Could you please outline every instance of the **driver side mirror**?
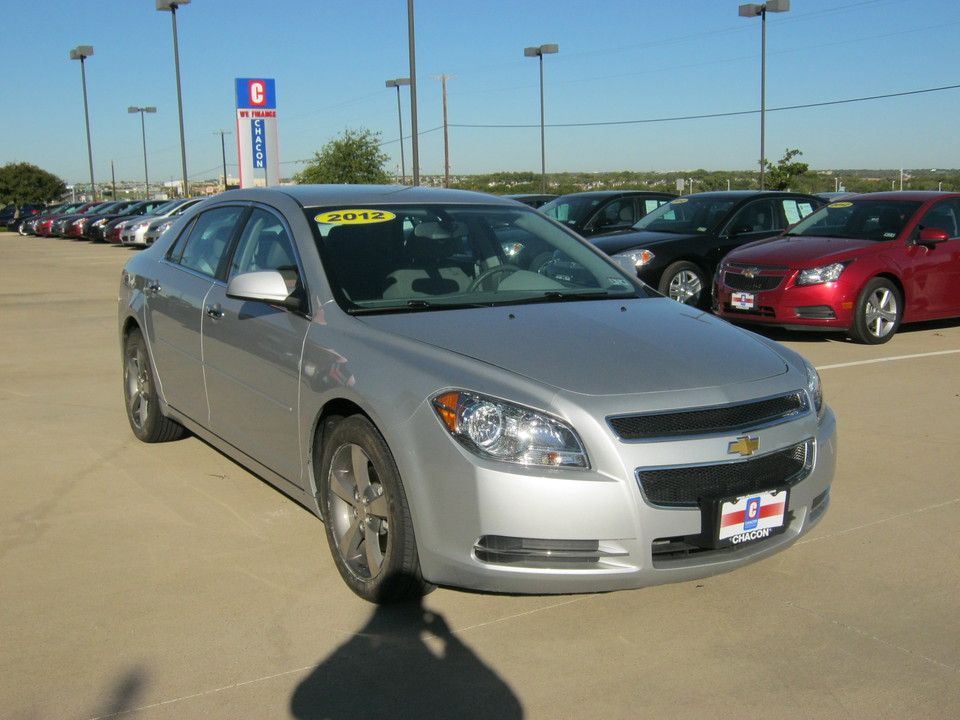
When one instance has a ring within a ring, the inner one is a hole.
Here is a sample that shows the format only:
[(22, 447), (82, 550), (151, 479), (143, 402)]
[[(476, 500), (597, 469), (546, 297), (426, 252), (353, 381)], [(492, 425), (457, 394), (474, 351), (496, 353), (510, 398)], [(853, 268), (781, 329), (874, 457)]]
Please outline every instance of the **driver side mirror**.
[(919, 237), (919, 244), (924, 245), (934, 245), (949, 240), (950, 238), (949, 234), (945, 231), (939, 228), (933, 227), (927, 227), (921, 229)]
[(231, 298), (248, 301), (259, 302), (295, 310), (300, 307), (300, 300), (292, 295), (282, 274), (275, 270), (269, 270), (244, 273), (234, 276), (229, 282), (226, 289), (226, 295)]

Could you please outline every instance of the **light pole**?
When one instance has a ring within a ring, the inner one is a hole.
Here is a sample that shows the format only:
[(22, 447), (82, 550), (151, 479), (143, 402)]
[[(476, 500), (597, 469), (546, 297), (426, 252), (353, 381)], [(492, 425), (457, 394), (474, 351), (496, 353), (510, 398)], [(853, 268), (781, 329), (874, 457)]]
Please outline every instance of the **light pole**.
[(219, 130), (212, 134), (219, 134), (221, 137), (221, 144), (223, 168), (223, 181), (224, 191), (228, 189), (227, 177), (225, 147), (224, 135), (231, 134), (231, 131), (227, 131)]
[(528, 47), (524, 49), (524, 56), (529, 57), (539, 57), (540, 97), (540, 123), (541, 145), (541, 192), (546, 193), (545, 146), (545, 126), (544, 103), (543, 54), (553, 54), (558, 52), (559, 48), (558, 44), (545, 44), (537, 47)]
[(128, 106), (128, 113), (140, 113), (141, 119), (142, 138), (144, 162), (145, 182), (145, 199), (149, 199), (149, 190), (148, 171), (145, 132), (144, 113), (156, 113), (156, 107), (146, 107)]
[(761, 49), (761, 118), (760, 141), (760, 190), (765, 189), (765, 69), (766, 43), (766, 12), (785, 12), (790, 10), (790, 0), (769, 0), (763, 4), (743, 4), (738, 7), (740, 17), (761, 17), (762, 34)]
[(82, 83), (87, 144), (90, 181), (92, 199), (96, 200), (96, 191), (95, 187), (90, 130), (85, 73), (85, 66), (84, 62), (86, 58), (92, 56), (94, 52), (93, 46), (87, 45), (81, 45), (70, 51), (70, 59), (80, 60), (81, 66)]
[(403, 139), (403, 129), (400, 92), (400, 86), (409, 86), (411, 82), (409, 78), (398, 78), (385, 81), (385, 87), (395, 87), (397, 91), (398, 118), (400, 137), (401, 171), (402, 179), (400, 184), (405, 184), (406, 180), (405, 171), (405, 163)]
[(176, 11), (179, 5), (189, 4), (192, 0), (156, 0), (156, 10), (161, 11), (167, 11), (171, 12), (172, 22), (177, 92), (182, 167), (183, 197), (189, 196), (185, 145), (182, 98), (179, 59), (177, 26), (176, 19)]
[(413, 167), (412, 172), (412, 183), (415, 187), (420, 185), (419, 168), (419, 150), (418, 127), (417, 99), (416, 64), (415, 38), (414, 0), (407, 0), (408, 22), (409, 77), (410, 81), (411, 107), (411, 143)]

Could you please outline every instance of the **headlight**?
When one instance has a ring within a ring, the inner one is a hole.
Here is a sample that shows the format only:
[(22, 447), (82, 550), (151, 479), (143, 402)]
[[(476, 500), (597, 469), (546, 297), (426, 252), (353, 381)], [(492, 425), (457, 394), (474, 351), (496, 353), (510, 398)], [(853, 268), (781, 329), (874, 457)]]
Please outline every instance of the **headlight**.
[(640, 249), (618, 253), (613, 257), (620, 257), (629, 259), (637, 269), (653, 260), (655, 256), (651, 251), (644, 249)]
[(807, 391), (811, 401), (815, 408), (818, 418), (822, 417), (824, 408), (823, 394), (821, 382), (819, 374), (813, 365), (804, 359), (804, 364), (807, 377)]
[(801, 270), (797, 280), (797, 285), (811, 285), (820, 284), (837, 281), (847, 264), (841, 263), (834, 263), (826, 266), (816, 268)]
[(466, 391), (450, 391), (433, 398), (433, 406), (443, 424), (455, 439), (469, 451), (481, 457), (526, 466), (541, 466), (571, 468), (585, 468), (589, 466), (587, 455), (576, 433), (562, 421), (525, 407)]

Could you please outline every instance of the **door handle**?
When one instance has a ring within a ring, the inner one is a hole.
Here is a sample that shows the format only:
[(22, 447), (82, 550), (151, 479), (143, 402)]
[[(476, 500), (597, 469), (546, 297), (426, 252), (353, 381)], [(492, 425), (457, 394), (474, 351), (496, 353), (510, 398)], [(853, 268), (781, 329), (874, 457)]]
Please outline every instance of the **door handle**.
[(206, 305), (205, 310), (206, 315), (214, 319), (218, 319), (223, 318), (224, 312), (219, 304), (213, 305)]

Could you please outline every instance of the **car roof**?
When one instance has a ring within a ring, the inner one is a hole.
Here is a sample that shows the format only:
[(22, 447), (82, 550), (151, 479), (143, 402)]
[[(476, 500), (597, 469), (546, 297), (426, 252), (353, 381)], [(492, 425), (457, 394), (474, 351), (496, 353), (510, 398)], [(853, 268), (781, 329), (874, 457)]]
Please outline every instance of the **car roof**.
[(664, 191), (642, 190), (606, 190), (586, 191), (573, 193), (569, 193), (562, 195), (557, 198), (559, 200), (572, 197), (589, 197), (602, 198), (633, 195), (651, 195), (675, 197), (677, 194)]
[(867, 199), (886, 200), (927, 201), (944, 198), (953, 197), (960, 197), (960, 192), (953, 192), (926, 190), (907, 190), (903, 191), (887, 191), (857, 194), (837, 199), (847, 201)]
[(266, 188), (256, 188), (233, 190), (221, 193), (215, 198), (219, 201), (232, 200), (267, 201), (278, 196), (286, 196), (304, 207), (332, 205), (370, 204), (413, 204), (436, 203), (491, 204), (518, 207), (523, 204), (499, 196), (471, 191), (437, 188), (405, 186), (366, 185), (285, 185)]
[(708, 191), (693, 193), (686, 195), (680, 196), (685, 198), (698, 196), (709, 197), (722, 197), (734, 199), (739, 199), (760, 196), (770, 196), (774, 197), (783, 195), (800, 196), (822, 199), (815, 195), (808, 193), (796, 191), (768, 190), (720, 190), (718, 191)]

